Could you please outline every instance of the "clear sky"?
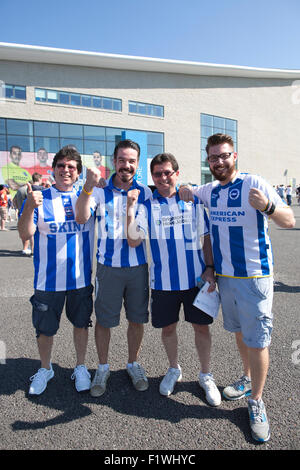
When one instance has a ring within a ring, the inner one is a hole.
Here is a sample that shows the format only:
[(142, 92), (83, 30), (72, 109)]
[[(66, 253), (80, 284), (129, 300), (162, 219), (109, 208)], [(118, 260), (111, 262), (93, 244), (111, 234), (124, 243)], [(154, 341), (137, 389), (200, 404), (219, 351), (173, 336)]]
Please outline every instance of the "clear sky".
[(0, 42), (4, 42), (127, 55), (201, 62), (273, 68), (300, 69), (300, 0), (49, 0), (0, 0)]

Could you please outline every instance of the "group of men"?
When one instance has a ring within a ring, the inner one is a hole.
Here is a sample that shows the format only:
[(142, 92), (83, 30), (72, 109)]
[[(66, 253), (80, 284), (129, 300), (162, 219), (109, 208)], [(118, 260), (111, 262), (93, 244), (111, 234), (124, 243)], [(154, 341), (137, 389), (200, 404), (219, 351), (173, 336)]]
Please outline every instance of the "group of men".
[[(77, 193), (73, 186), (82, 170), (81, 156), (73, 146), (64, 147), (55, 156), (52, 165), (55, 181), (52, 187), (43, 191), (32, 191), (31, 185), (27, 183), (27, 196), (18, 225), (22, 241), (34, 236), (34, 294), (31, 298), (33, 319), (42, 366), (31, 379), (29, 395), (41, 395), (54, 373), (51, 363), (53, 339), (58, 329), (63, 307), (66, 302), (66, 315), (73, 325), (76, 363), (72, 376), (77, 392), (89, 390), (92, 396), (99, 397), (105, 392), (110, 373), (109, 352), (111, 329), (119, 325), (121, 308), (124, 303), (127, 321), (128, 359), (126, 369), (136, 391), (146, 391), (149, 385), (145, 371), (137, 360), (144, 333), (144, 324), (148, 322), (149, 284), (151, 288), (151, 313), (153, 327), (160, 328), (169, 367), (159, 387), (160, 394), (167, 396), (172, 393), (177, 382), (183, 378), (179, 363), (177, 329), (180, 308), (183, 304), (185, 320), (193, 325), (196, 350), (200, 361), (199, 385), (204, 389), (208, 403), (213, 406), (221, 405), (221, 397), (210, 368), (211, 340), (209, 326), (213, 321), (212, 317), (195, 306), (194, 301), (198, 292), (197, 281), (200, 277), (209, 284), (209, 293), (215, 290), (217, 281), (220, 294), (225, 329), (235, 333), (244, 368), (244, 376), (223, 390), (224, 397), (233, 400), (249, 396), (249, 412), (252, 435), (258, 441), (268, 441), (270, 434), (262, 394), (268, 367), (268, 348), (271, 339), (272, 321), (272, 252), (267, 230), (267, 217), (282, 227), (293, 227), (295, 223), (293, 212), (282, 201), (270, 185), (260, 178), (238, 173), (235, 165), (237, 157), (231, 137), (217, 133), (208, 139), (207, 152), (210, 169), (217, 181), (200, 187), (178, 186), (179, 168), (175, 157), (168, 153), (159, 154), (151, 161), (151, 175), (156, 188), (154, 192), (134, 179), (139, 164), (140, 150), (138, 143), (128, 140), (120, 141), (114, 152), (115, 172), (105, 186), (98, 168), (88, 168), (82, 191)], [(93, 304), (92, 268), (93, 262), (94, 229), (98, 223), (97, 268), (95, 283), (94, 307), (96, 318), (95, 337), (99, 363), (93, 379), (84, 364)], [(152, 263), (148, 274), (146, 237), (150, 240)], [(209, 209), (209, 221), (202, 204)]]

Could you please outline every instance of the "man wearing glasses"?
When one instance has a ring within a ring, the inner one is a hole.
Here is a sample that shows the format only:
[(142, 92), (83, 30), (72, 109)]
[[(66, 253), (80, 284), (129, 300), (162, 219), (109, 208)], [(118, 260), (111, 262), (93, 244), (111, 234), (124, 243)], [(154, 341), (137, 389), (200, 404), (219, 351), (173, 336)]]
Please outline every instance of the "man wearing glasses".
[(243, 363), (244, 373), (241, 378), (224, 389), (223, 394), (228, 400), (236, 400), (249, 395), (248, 406), (251, 431), (254, 439), (263, 442), (268, 441), (270, 437), (270, 429), (262, 396), (269, 364), (269, 346), (271, 341), (273, 285), (273, 260), (267, 222), (268, 217), (281, 227), (292, 228), (295, 224), (293, 212), (288, 208), (270, 185), (262, 177), (239, 173), (236, 168), (237, 153), (235, 152), (232, 138), (224, 134), (215, 134), (208, 138), (206, 149), (210, 171), (217, 180), (194, 189), (183, 185), (180, 189), (181, 196), (185, 201), (192, 200), (194, 196), (200, 197), (210, 212), (210, 228), (215, 268), (221, 300), (224, 324), (224, 329), (235, 333), (238, 349)]
[(31, 298), (33, 324), (36, 330), (38, 348), (41, 361), (41, 367), (35, 375), (31, 377), (29, 395), (40, 395), (46, 389), (48, 381), (53, 378), (54, 372), (51, 363), (51, 354), (54, 336), (58, 330), (63, 307), (66, 301), (66, 313), (67, 317), (74, 327), (73, 334), (77, 363), (71, 378), (75, 380), (75, 387), (79, 393), (90, 389), (90, 375), (84, 364), (88, 339), (88, 329), (93, 308), (91, 279), (94, 238), (94, 222), (92, 218), (84, 225), (79, 225), (75, 220), (75, 206), (78, 196), (74, 186), (82, 170), (81, 156), (73, 146), (66, 146), (55, 155), (52, 165), (55, 182), (50, 188), (43, 191), (32, 191), (31, 184), (27, 183), (27, 199), (24, 204), (18, 225), (19, 234), (22, 240), (27, 240), (34, 236), (34, 294)]
[[(187, 203), (180, 201), (176, 186), (179, 173), (178, 163), (173, 155), (168, 153), (164, 153), (156, 156), (151, 162), (151, 175), (156, 187), (152, 198), (138, 205), (138, 214), (136, 218), (136, 205), (139, 200), (139, 192), (136, 188), (128, 192), (127, 205), (128, 242), (131, 247), (139, 247), (148, 233), (153, 262), (150, 271), (152, 325), (156, 328), (162, 328), (162, 340), (169, 362), (169, 368), (159, 387), (160, 393), (165, 396), (169, 396), (173, 391), (176, 383), (182, 379), (182, 372), (178, 360), (178, 349), (177, 326), (179, 319), (180, 307), (184, 307), (185, 320), (192, 324), (195, 337), (195, 344), (201, 365), (201, 371), (199, 377), (199, 384), (205, 390), (206, 398), (210, 405), (217, 406), (221, 403), (221, 397), (210, 371), (210, 359), (211, 341), (209, 325), (213, 322), (213, 318), (195, 307), (193, 303), (198, 292), (197, 279), (202, 276), (203, 280), (210, 282), (210, 291), (215, 290), (215, 281), (213, 273), (213, 261), (207, 224), (201, 202)], [(203, 249), (200, 248), (203, 237)]]

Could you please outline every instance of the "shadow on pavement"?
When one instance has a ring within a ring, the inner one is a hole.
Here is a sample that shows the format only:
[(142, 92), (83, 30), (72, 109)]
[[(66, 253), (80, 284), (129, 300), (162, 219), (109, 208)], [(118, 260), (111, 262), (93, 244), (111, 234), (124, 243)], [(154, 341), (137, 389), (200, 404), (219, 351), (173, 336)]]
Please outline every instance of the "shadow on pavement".
[[(0, 365), (0, 395), (11, 395), (21, 389), (24, 393), (24, 398), (33, 403), (37, 420), (17, 420), (11, 424), (13, 431), (43, 429), (48, 427), (71, 422), (95, 413), (95, 404), (101, 407), (108, 407), (121, 414), (147, 419), (164, 420), (175, 423), (185, 419), (192, 419), (199, 420), (199, 432), (201, 432), (201, 419), (216, 420), (228, 420), (241, 429), (245, 436), (246, 440), (253, 443), (248, 424), (248, 411), (245, 403), (243, 407), (238, 407), (232, 410), (222, 408), (222, 404), (215, 408), (207, 405), (204, 392), (195, 381), (177, 383), (175, 392), (168, 398), (160, 395), (158, 389), (162, 377), (149, 378), (149, 389), (144, 392), (137, 392), (133, 387), (125, 370), (112, 371), (110, 376), (105, 394), (98, 398), (94, 398), (87, 392), (83, 394), (77, 393), (70, 378), (73, 372), (72, 368), (63, 368), (56, 364), (52, 364), (56, 376), (48, 383), (47, 389), (42, 395), (33, 397), (28, 395), (29, 379), (37, 370), (40, 366), (40, 361), (26, 358), (17, 359), (7, 359), (5, 364)], [(187, 404), (174, 399), (181, 393), (188, 393), (193, 395), (199, 400), (199, 404)], [(54, 410), (60, 410), (61, 414), (49, 419), (40, 419), (45, 416), (45, 411), (37, 413), (38, 405)], [(20, 418), (22, 418), (22, 409), (20, 405)], [(90, 369), (92, 377), (95, 371)], [(89, 406), (93, 406), (93, 411)]]

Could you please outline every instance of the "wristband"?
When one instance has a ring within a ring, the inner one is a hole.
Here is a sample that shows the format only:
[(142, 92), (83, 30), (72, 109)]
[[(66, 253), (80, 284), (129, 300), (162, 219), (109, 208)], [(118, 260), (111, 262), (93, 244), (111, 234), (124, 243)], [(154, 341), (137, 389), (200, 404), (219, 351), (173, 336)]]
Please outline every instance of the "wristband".
[(208, 265), (207, 263), (206, 268), (210, 268), (214, 269), (214, 265)]
[(275, 210), (276, 207), (274, 203), (272, 202), (271, 202), (266, 211), (265, 209), (264, 213), (265, 213), (269, 216), (273, 214)]
[(84, 193), (88, 194), (86, 195), (91, 195), (93, 191), (93, 190), (90, 192), (86, 191), (85, 186), (83, 186), (83, 188), (82, 188)]
[(265, 207), (262, 211), (263, 212), (267, 211), (270, 204), (270, 203), (269, 199)]

